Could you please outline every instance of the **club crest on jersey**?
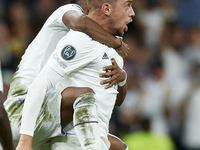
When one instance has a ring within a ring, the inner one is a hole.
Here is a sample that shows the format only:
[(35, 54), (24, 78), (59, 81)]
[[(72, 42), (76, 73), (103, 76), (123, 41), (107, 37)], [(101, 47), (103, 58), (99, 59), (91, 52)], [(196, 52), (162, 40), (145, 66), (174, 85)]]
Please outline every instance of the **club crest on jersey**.
[(76, 50), (73, 46), (69, 45), (65, 46), (67, 47), (64, 47), (61, 53), (62, 58), (65, 60), (70, 60), (74, 58), (76, 54)]

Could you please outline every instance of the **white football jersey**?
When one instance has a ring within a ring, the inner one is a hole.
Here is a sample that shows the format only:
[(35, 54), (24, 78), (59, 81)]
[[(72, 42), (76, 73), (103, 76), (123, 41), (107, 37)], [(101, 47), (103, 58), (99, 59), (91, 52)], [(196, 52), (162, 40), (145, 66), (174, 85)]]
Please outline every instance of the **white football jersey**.
[(3, 80), (1, 70), (1, 60), (0, 62), (0, 92), (3, 92)]
[[(68, 87), (88, 87), (93, 89), (96, 94), (96, 98), (98, 102), (98, 112), (100, 133), (102, 137), (107, 137), (108, 132), (108, 128), (109, 122), (116, 99), (118, 93), (117, 89), (117, 85), (115, 85), (109, 89), (105, 89), (105, 85), (100, 85), (100, 82), (106, 78), (99, 78), (99, 73), (104, 73), (103, 67), (110, 65), (112, 65), (111, 58), (115, 58), (118, 65), (121, 69), (123, 66), (123, 60), (114, 49), (110, 48), (109, 47), (98, 42), (94, 41), (87, 35), (81, 32), (71, 30), (70, 32), (59, 41), (57, 46), (55, 50), (50, 57), (48, 61), (32, 84), (34, 85), (30, 87), (23, 109), (22, 120), (22, 124), (20, 132), (22, 134), (33, 136), (33, 134), (37, 118), (45, 96), (46, 92), (55, 86), (60, 89)], [(29, 116), (31, 111), (32, 117)]]
[(70, 10), (75, 10), (83, 12), (81, 7), (79, 5), (73, 4), (69, 4), (60, 7), (55, 11), (52, 14), (47, 20), (42, 28), (38, 34), (28, 47), (26, 50), (18, 67), (18, 69), (15, 73), (13, 78), (11, 81), (8, 97), (12, 95), (14, 96), (26, 94), (29, 86), (33, 81), (44, 66), (52, 53), (54, 51), (59, 40), (67, 34), (69, 30), (69, 28), (63, 23), (62, 18), (65, 13)]
[(93, 89), (96, 94), (98, 103), (98, 112), (100, 127), (103, 127), (103, 130), (101, 130), (101, 134), (105, 136), (108, 132), (108, 128), (109, 122), (116, 99), (118, 93), (117, 89), (117, 85), (115, 85), (109, 89), (105, 89), (105, 85), (100, 85), (100, 82), (106, 78), (100, 78), (99, 75), (101, 73), (105, 73), (102, 68), (109, 65), (112, 65), (111, 58), (115, 58), (116, 61), (120, 68), (123, 68), (123, 59), (114, 49), (100, 43), (92, 40), (89, 36), (84, 33), (76, 31), (71, 30), (64, 38), (62, 38), (59, 42), (55, 51), (50, 58), (47, 64), (63, 77), (57, 86), (62, 87), (70, 86), (81, 87), (89, 87)]

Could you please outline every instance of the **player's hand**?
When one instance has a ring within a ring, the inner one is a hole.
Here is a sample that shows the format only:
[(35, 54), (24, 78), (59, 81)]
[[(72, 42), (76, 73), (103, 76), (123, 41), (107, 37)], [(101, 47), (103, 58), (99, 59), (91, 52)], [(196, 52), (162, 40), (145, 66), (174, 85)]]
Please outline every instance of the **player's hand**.
[(24, 144), (20, 144), (20, 142), (16, 148), (16, 150), (33, 150), (32, 147), (28, 146)]
[(32, 147), (32, 140), (33, 138), (32, 137), (27, 135), (21, 134), (19, 143), (18, 144), (16, 148), (16, 150), (33, 150)]
[(104, 67), (103, 70), (108, 72), (104, 73), (103, 73), (98, 76), (103, 77), (109, 77), (109, 78), (100, 82), (101, 85), (109, 83), (106, 87), (105, 85), (105, 89), (107, 89), (111, 87), (116, 83), (118, 83), (126, 79), (126, 73), (119, 67), (114, 58), (111, 59), (112, 65)]
[(123, 58), (124, 62), (125, 63), (129, 53), (129, 49), (128, 45), (123, 42), (122, 39), (123, 38), (119, 38), (117, 39), (121, 40), (121, 46), (117, 48), (115, 48), (116, 52)]

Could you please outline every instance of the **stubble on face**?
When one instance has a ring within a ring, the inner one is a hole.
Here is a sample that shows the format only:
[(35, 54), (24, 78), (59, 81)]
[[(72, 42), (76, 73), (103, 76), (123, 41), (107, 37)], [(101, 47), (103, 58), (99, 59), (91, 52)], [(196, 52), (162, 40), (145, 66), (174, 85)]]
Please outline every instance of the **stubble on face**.
[(110, 15), (110, 18), (109, 22), (110, 30), (113, 35), (122, 36), (124, 35), (124, 31), (125, 33), (128, 29), (127, 23), (128, 25), (131, 21), (132, 23), (132, 17), (135, 15), (133, 10), (132, 7), (132, 0), (117, 0), (115, 5), (112, 7), (112, 11)]

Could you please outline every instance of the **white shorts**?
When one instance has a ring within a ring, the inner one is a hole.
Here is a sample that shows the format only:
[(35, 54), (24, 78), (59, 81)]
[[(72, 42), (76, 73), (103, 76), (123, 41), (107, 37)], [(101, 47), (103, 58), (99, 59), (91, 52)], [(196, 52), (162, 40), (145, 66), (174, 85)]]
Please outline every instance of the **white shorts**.
[[(82, 150), (81, 146), (77, 137), (75, 134), (66, 134), (66, 136), (62, 136), (53, 138), (51, 140), (51, 147), (50, 145), (51, 150), (66, 150), (64, 149), (71, 150)], [(101, 150), (108, 150), (109, 148), (105, 144), (107, 140), (105, 137), (101, 137)]]
[[(43, 145), (48, 142), (50, 138), (58, 136), (62, 136), (60, 115), (61, 97), (62, 99), (61, 92), (65, 89), (60, 89), (62, 90), (51, 90), (47, 92), (43, 103), (38, 117), (36, 123), (33, 140), (33, 149), (37, 149), (42, 145)], [(24, 102), (26, 95), (22, 95), (22, 96), (13, 97), (9, 97), (4, 104), (4, 106), (8, 114), (9, 119), (11, 124), (11, 128), (13, 137), (15, 147), (18, 143), (20, 137), (19, 130), (20, 132), (21, 123), (22, 111), (24, 104)], [(31, 118), (31, 113), (30, 116)]]
[[(70, 147), (74, 150), (76, 146), (76, 150), (81, 150), (81, 146), (72, 128), (69, 133), (65, 135), (62, 130), (61, 126), (60, 113), (60, 109), (62, 96), (61, 94), (64, 89), (65, 88), (58, 90), (53, 90), (53, 89), (47, 92), (43, 103), (38, 117), (36, 123), (36, 125), (34, 133), (33, 142), (32, 146), (33, 150), (58, 150), (69, 149)], [(24, 105), (24, 101), (26, 97), (26, 95), (22, 95), (22, 96), (13, 97), (9, 97), (4, 104), (4, 106), (8, 114), (9, 120), (10, 120), (13, 139), (14, 144), (16, 147), (19, 141), (20, 135), (20, 133), (19, 135), (21, 124), (22, 110)], [(107, 135), (103, 136), (101, 136), (101, 150), (108, 150), (110, 146), (110, 143), (107, 138)], [(102, 127), (103, 130), (106, 127)], [(30, 116), (31, 118), (31, 113)]]

